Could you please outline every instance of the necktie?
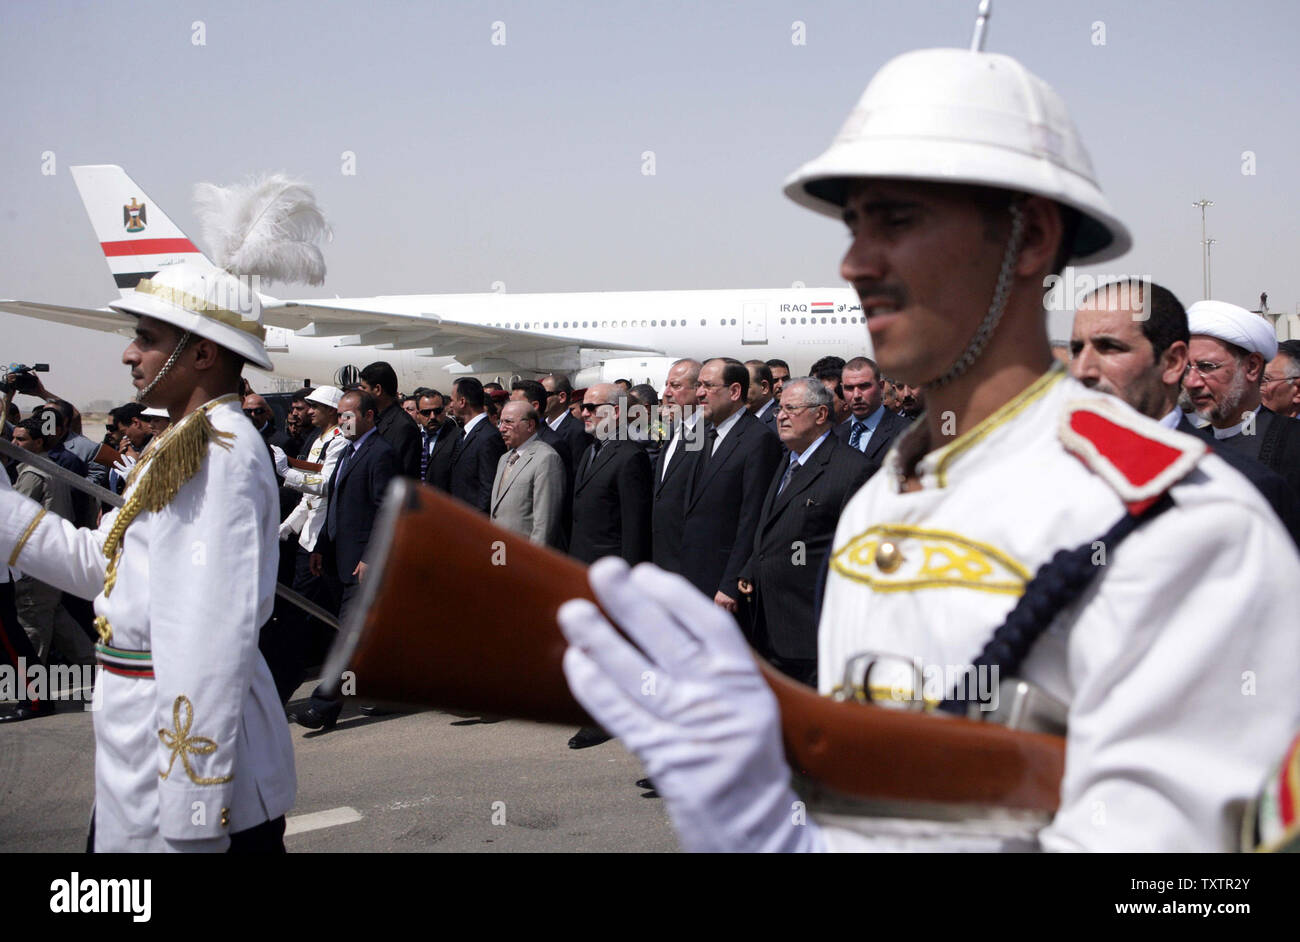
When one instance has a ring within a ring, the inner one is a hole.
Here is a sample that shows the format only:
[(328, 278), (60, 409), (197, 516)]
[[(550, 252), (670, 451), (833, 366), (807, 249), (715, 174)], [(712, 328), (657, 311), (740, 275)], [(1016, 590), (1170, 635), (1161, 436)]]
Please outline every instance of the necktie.
[(789, 463), (780, 483), (778, 490), (778, 496), (782, 493), (789, 483), (795, 470), (799, 466), (798, 455), (791, 454)]
[(433, 438), (425, 428), (421, 430), (422, 436), (421, 471), (420, 476), (422, 481), (427, 478), (427, 471), (430, 449)]
[(508, 479), (508, 478), (513, 467), (519, 458), (520, 456), (519, 452), (516, 450), (511, 453), (502, 476), (502, 487)]
[(865, 421), (855, 420), (849, 436), (849, 446), (855, 449), (862, 450), (860, 447), (860, 441), (866, 429)]
[(333, 541), (337, 532), (337, 519), (338, 513), (337, 486), (341, 478), (344, 467), (353, 452), (355, 446), (350, 444), (341, 452), (334, 472), (328, 497), (326, 529), (328, 537)]
[(593, 444), (588, 453), (587, 460), (581, 476), (584, 482), (590, 474), (603, 443), (598, 438)]
[(717, 429), (711, 425), (706, 430), (705, 442), (697, 461), (695, 479), (696, 487), (703, 478), (704, 471), (712, 456), (718, 436)]

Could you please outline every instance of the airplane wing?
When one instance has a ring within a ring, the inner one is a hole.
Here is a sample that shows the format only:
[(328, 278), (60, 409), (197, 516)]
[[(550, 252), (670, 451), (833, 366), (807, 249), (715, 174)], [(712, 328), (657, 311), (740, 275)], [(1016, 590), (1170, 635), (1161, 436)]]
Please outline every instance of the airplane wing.
[(337, 337), (339, 347), (373, 346), (380, 350), (411, 350), (422, 356), (454, 358), (465, 365), (488, 358), (496, 358), (523, 363), (538, 354), (556, 354), (581, 350), (609, 350), (650, 355), (665, 355), (660, 350), (601, 339), (557, 335), (540, 332), (496, 327), (465, 321), (434, 313), (410, 314), (332, 306), (328, 302), (286, 301), (270, 303), (263, 308), (264, 321), (271, 325), (294, 330), (298, 335), (308, 337)]
[(0, 300), (0, 311), (58, 323), (132, 336), (134, 332), (134, 325), (132, 320), (107, 308), (91, 309), (17, 300)]

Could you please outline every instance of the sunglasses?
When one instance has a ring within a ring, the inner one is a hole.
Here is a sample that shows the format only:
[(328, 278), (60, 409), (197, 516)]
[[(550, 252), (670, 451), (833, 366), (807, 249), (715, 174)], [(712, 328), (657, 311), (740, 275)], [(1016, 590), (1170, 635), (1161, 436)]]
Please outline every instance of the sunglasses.
[(269, 410), (265, 408), (255, 408), (253, 409), (246, 409), (242, 410), (246, 416), (253, 417), (251, 416), (267, 414)]
[(580, 405), (580, 411), (584, 412), (594, 412), (603, 406), (610, 405), (614, 405), (611, 403), (585, 403), (585, 402)]
[(439, 415), (444, 411), (440, 406), (439, 408), (435, 408), (418, 410), (420, 415), (428, 417)]

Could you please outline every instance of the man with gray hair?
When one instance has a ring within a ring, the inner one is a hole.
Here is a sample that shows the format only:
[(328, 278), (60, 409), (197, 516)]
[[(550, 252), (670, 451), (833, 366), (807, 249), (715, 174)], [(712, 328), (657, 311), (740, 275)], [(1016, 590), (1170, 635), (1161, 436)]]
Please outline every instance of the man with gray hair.
[(672, 364), (666, 378), (660, 414), (668, 421), (666, 443), (656, 457), (653, 468), (652, 555), (654, 564), (672, 572), (681, 572), (680, 554), (683, 528), (685, 490), (689, 474), (685, 469), (694, 453), (690, 448), (699, 414), (696, 399), (696, 384), (702, 364), (692, 359), (681, 359)]
[(497, 525), (522, 534), (537, 544), (559, 547), (563, 539), (562, 516), (566, 486), (566, 476), (562, 460), (554, 448), (539, 438), (540, 415), (529, 401), (511, 400), (502, 405), (499, 429), (508, 450), (499, 460), (491, 494), (490, 516)]
[(792, 678), (814, 687), (817, 682), (817, 598), (820, 581), (816, 576), (825, 566), (840, 513), (847, 501), (878, 467), (833, 434), (833, 396), (818, 379), (806, 377), (785, 381), (777, 413), (778, 434), (788, 454), (767, 488), (754, 536), (752, 554), (742, 571), (739, 589), (755, 603), (751, 642), (770, 663)]
[(1296, 384), (1300, 376), (1300, 340), (1288, 340), (1279, 343), (1277, 355), (1266, 365), (1262, 378), (1261, 391), (1264, 406), (1277, 414), (1293, 418), (1300, 417), (1300, 385)]
[(1190, 340), (1188, 352), (1190, 363), (1183, 384), (1197, 413), (1211, 424), (1197, 431), (1202, 437), (1256, 459), (1279, 474), (1300, 494), (1300, 422), (1276, 413), (1262, 404), (1261, 381), (1267, 364), (1277, 356), (1278, 344), (1272, 328), (1261, 316), (1226, 302), (1206, 300), (1192, 304), (1187, 312)]

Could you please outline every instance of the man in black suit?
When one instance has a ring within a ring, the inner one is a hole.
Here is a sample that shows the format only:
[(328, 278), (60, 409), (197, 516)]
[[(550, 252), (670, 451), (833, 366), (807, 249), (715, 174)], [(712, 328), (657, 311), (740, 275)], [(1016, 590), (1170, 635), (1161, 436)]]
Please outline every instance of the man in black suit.
[(739, 590), (754, 601), (751, 640), (756, 649), (779, 670), (798, 681), (815, 687), (817, 683), (817, 575), (827, 560), (842, 507), (877, 468), (867, 458), (832, 435), (833, 396), (820, 381), (810, 377), (785, 381), (780, 405), (779, 434), (789, 456), (773, 476), (762, 506), (750, 557), (742, 573)]
[(893, 441), (910, 425), (910, 421), (895, 414), (883, 405), (883, 386), (878, 366), (872, 359), (858, 356), (846, 364), (842, 374), (842, 388), (851, 413), (846, 421), (835, 426), (835, 434), (845, 443), (859, 451), (878, 468)]
[(653, 467), (652, 560), (659, 567), (671, 572), (681, 573), (681, 548), (685, 511), (685, 494), (691, 460), (697, 452), (699, 440), (694, 431), (700, 416), (696, 390), (701, 363), (692, 359), (682, 359), (671, 365), (666, 378), (661, 413), (668, 421), (667, 440), (657, 456)]
[[(592, 385), (585, 392), (582, 408), (585, 428), (594, 441), (578, 463), (573, 498), (573, 518), (569, 549), (570, 555), (587, 565), (605, 556), (620, 556), (632, 566), (651, 558), (650, 508), (652, 488), (650, 462), (640, 444), (620, 435), (620, 424), (625, 431), (629, 399), (627, 393), (613, 383)], [(570, 749), (580, 749), (606, 742), (611, 737), (598, 727), (583, 727), (567, 742)]]
[(545, 424), (564, 439), (570, 452), (571, 464), (575, 471), (583, 454), (592, 443), (592, 438), (586, 431), (584, 421), (571, 415), (570, 408), (574, 404), (572, 383), (564, 376), (556, 374), (543, 377), (540, 381), (547, 395), (544, 414)]
[(1190, 364), (1183, 385), (1198, 415), (1211, 423), (1199, 433), (1223, 449), (1236, 451), (1257, 460), (1284, 478), (1300, 497), (1300, 421), (1280, 415), (1262, 405), (1261, 380), (1266, 365), (1277, 355), (1277, 342), (1273, 327), (1259, 315), (1225, 302), (1209, 300), (1193, 303), (1187, 310), (1190, 338), (1188, 353)]
[(774, 358), (765, 361), (773, 377), (772, 395), (779, 401), (783, 389), (783, 385), (791, 376), (790, 368), (787, 362), (778, 358)]
[[(397, 457), (390, 445), (379, 435), (376, 423), (378, 404), (371, 394), (351, 390), (338, 403), (339, 424), (343, 434), (352, 444), (342, 451), (334, 467), (326, 492), (327, 505), (326, 520), (310, 559), (311, 574), (320, 579), (324, 607), (338, 612), (341, 621), (346, 618), (358, 588), (366, 576), (366, 565), (363, 560), (376, 516), (389, 483), (398, 472)], [(310, 707), (293, 715), (299, 724), (312, 729), (333, 727), (342, 708), (342, 698), (325, 696), (319, 687), (312, 694)]]
[(628, 396), (614, 385), (601, 383), (586, 389), (583, 405), (584, 424), (594, 440), (579, 463), (576, 474), (573, 505), (573, 523), (570, 555), (587, 564), (608, 555), (621, 556), (631, 565), (651, 559), (650, 505), (651, 501), (651, 474), (649, 461), (639, 443), (619, 437), (620, 417), (626, 416)]
[(461, 435), (460, 428), (447, 410), (445, 396), (431, 389), (418, 400), (418, 412), (425, 425), (422, 445), (425, 451), (424, 462), (424, 479), (428, 484), (450, 493), (451, 461), (455, 446)]
[(417, 425), (395, 397), (397, 390), (397, 377), (391, 365), (384, 361), (378, 361), (365, 367), (360, 373), (359, 388), (375, 397), (379, 409), (376, 427), (378, 434), (386, 440), (397, 455), (399, 474), (419, 480), (421, 476), (421, 436)]
[[(1187, 374), (1189, 333), (1187, 313), (1173, 293), (1157, 284), (1133, 280), (1105, 284), (1079, 302), (1072, 329), (1070, 371), (1083, 385), (1117, 396), (1139, 412), (1185, 434), (1200, 435), (1177, 406), (1182, 378)], [(1251, 481), (1270, 505), (1300, 547), (1300, 499), (1284, 479), (1250, 456), (1211, 439), (1209, 444), (1216, 454)]]
[(755, 359), (745, 362), (750, 378), (750, 383), (747, 399), (747, 409), (775, 434), (778, 433), (777, 420), (777, 395), (774, 390), (774, 381), (771, 368), (763, 361)]
[(739, 582), (742, 568), (751, 554), (761, 506), (782, 452), (780, 440), (746, 410), (749, 372), (742, 362), (731, 358), (713, 358), (703, 363), (697, 384), (697, 397), (705, 424), (701, 446), (688, 468), (681, 553), (681, 573), (718, 605), (739, 616)]
[(489, 420), (485, 410), (486, 394), (480, 381), (472, 377), (461, 377), (454, 382), (451, 400), (451, 411), (463, 426), (462, 435), (453, 447), (449, 471), (451, 495), (485, 514), (489, 513), (492, 488), (499, 459), (507, 449), (498, 430)]

